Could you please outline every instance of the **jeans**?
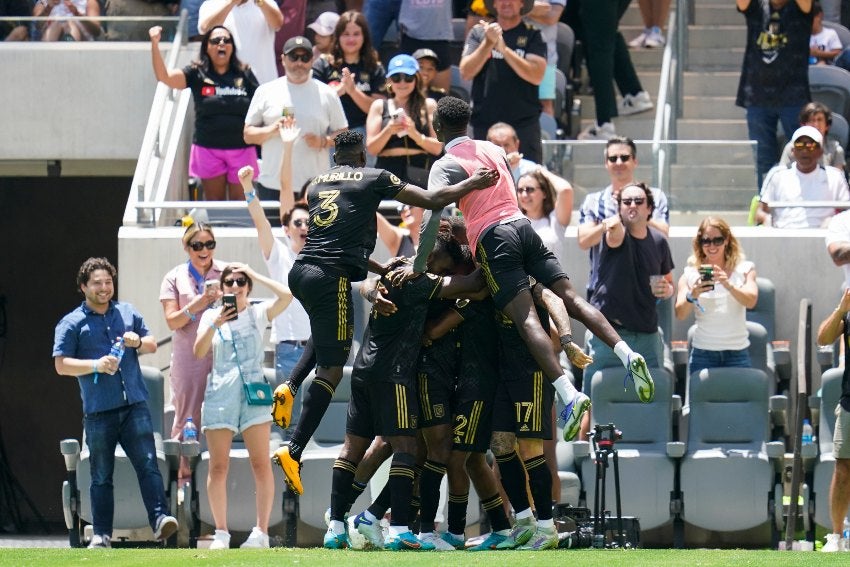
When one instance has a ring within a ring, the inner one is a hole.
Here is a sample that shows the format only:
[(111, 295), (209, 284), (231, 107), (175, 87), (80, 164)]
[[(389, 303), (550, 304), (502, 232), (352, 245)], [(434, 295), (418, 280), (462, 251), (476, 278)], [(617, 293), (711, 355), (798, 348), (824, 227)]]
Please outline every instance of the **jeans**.
[(718, 351), (706, 350), (694, 347), (691, 351), (688, 363), (688, 375), (706, 368), (733, 367), (749, 368), (752, 367), (748, 349), (736, 350), (722, 350)]
[(94, 534), (111, 536), (114, 511), (113, 477), (116, 445), (120, 443), (136, 472), (142, 497), (151, 527), (155, 529), (155, 521), (160, 515), (167, 514), (168, 508), (161, 475), (158, 466), (150, 413), (146, 401), (102, 412), (96, 412), (85, 416), (84, 423), (87, 444), (90, 451), (91, 482), (90, 493)]
[(363, 12), (368, 24), (371, 36), (372, 43), (375, 49), (379, 50), (382, 43), (392, 22), (397, 21), (401, 5), (401, 0), (366, 0), (363, 7)]
[(751, 106), (746, 109), (746, 114), (749, 139), (757, 141), (756, 158), (758, 190), (760, 193), (765, 174), (779, 161), (779, 148), (777, 140), (777, 122), (781, 122), (786, 138), (790, 140), (791, 136), (799, 126), (799, 115), (801, 104), (782, 107), (765, 107)]

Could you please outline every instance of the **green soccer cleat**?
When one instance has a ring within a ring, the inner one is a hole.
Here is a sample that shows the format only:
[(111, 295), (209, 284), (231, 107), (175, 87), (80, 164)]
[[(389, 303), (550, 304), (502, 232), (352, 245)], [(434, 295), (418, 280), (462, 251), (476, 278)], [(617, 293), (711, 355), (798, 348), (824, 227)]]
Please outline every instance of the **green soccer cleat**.
[(628, 356), (627, 374), (624, 383), (624, 388), (629, 378), (631, 378), (640, 401), (644, 403), (648, 403), (652, 401), (654, 397), (654, 382), (649, 371), (645, 360), (641, 354), (634, 353)]

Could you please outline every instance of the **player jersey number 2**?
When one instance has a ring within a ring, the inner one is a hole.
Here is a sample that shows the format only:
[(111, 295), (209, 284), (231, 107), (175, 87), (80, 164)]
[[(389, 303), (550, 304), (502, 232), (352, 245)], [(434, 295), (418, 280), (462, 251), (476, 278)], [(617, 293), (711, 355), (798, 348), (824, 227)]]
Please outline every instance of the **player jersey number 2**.
[(318, 192), (318, 196), (321, 200), (319, 207), (320, 211), (315, 217), (314, 221), (315, 225), (322, 227), (332, 224), (338, 216), (339, 208), (335, 202), (340, 193), (339, 190), (326, 190)]

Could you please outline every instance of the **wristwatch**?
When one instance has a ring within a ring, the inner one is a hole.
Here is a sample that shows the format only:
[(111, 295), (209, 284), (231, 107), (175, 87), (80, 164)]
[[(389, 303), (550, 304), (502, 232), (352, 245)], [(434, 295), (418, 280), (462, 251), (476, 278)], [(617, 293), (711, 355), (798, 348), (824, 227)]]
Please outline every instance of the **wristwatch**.
[(254, 0), (256, 5), (260, 7), (261, 7), (264, 5), (264, 1), (266, 0)]

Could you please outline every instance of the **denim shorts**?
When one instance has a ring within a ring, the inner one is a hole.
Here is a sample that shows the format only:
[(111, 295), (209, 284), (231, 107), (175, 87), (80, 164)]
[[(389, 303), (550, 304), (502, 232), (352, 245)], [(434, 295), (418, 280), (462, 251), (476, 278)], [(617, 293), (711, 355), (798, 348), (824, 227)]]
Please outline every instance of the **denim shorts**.
[(556, 97), (556, 66), (552, 65), (547, 65), (542, 81), (539, 86), (539, 99), (544, 100), (554, 100)]
[[(249, 405), (246, 400), (243, 386), (241, 382), (234, 382), (230, 386), (216, 390), (214, 395), (210, 395), (205, 398), (201, 411), (202, 418), (202, 432), (211, 429), (227, 429), (237, 433), (245, 430), (252, 426), (272, 421), (270, 405)], [(207, 394), (211, 393), (208, 388)]]
[(846, 412), (839, 402), (836, 407), (835, 412), (836, 419), (833, 437), (833, 456), (837, 459), (846, 459), (850, 458), (850, 445), (844, 442), (845, 438), (850, 434), (850, 412)]

